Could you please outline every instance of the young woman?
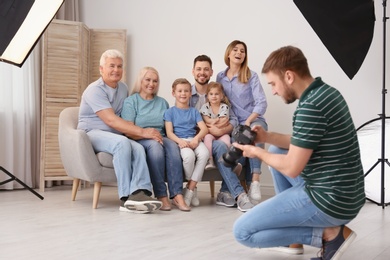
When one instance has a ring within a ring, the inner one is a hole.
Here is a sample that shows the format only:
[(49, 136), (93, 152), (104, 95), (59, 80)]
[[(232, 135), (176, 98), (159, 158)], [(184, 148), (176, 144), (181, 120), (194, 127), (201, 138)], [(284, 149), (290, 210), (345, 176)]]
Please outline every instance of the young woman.
[[(266, 131), (268, 128), (264, 115), (266, 111), (267, 105), (266, 97), (257, 73), (249, 69), (248, 62), (247, 45), (243, 42), (238, 40), (234, 40), (226, 48), (224, 59), (225, 63), (228, 67), (223, 71), (219, 72), (217, 76), (217, 82), (221, 83), (228, 98), (231, 104), (231, 108), (237, 117), (240, 124), (252, 127), (256, 125), (261, 125)], [(258, 158), (249, 158), (250, 173), (247, 177), (248, 185), (250, 182), (249, 196), (253, 204), (259, 204), (261, 197), (260, 186), (261, 162)], [(264, 144), (256, 144), (259, 146), (264, 147)]]

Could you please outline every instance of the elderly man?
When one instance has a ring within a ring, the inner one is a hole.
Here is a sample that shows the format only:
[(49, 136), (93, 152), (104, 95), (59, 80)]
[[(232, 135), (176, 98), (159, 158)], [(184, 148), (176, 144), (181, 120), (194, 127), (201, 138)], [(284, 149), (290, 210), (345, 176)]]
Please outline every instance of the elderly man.
[(80, 107), (78, 129), (85, 130), (90, 140), (95, 152), (106, 152), (113, 155), (113, 163), (118, 183), (118, 192), (121, 203), (119, 210), (124, 212), (147, 213), (159, 209), (163, 204), (159, 201), (151, 197), (150, 198), (152, 187), (144, 149), (140, 144), (130, 139), (131, 138), (146, 136), (151, 129), (136, 128), (129, 122), (120, 117), (121, 112), (124, 99), (128, 96), (128, 89), (127, 85), (120, 81), (123, 73), (123, 56), (118, 50), (107, 50), (102, 55), (100, 61), (100, 71), (101, 77), (87, 87), (82, 96)]

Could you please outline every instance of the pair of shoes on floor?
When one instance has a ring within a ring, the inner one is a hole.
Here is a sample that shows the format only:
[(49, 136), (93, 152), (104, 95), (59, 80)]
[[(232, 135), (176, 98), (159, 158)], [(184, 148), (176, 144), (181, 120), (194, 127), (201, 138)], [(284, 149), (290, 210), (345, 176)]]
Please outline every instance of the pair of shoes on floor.
[(248, 192), (249, 198), (252, 204), (256, 205), (260, 203), (261, 199), (260, 181), (252, 181)]
[(223, 192), (219, 192), (217, 196), (216, 203), (218, 205), (229, 207), (233, 207), (236, 206), (236, 202), (235, 200), (229, 192), (225, 191)]
[(289, 246), (282, 246), (276, 247), (266, 248), (268, 251), (272, 251), (284, 253), (292, 255), (301, 255), (304, 253), (304, 249), (302, 244), (293, 244)]
[(205, 170), (209, 170), (217, 168), (216, 167), (214, 163), (214, 161), (212, 157), (210, 157), (205, 167)]
[(199, 206), (200, 202), (197, 195), (197, 189), (196, 187), (193, 191), (189, 189), (187, 187), (183, 189), (183, 193), (185, 202), (188, 206)]
[(240, 211), (245, 212), (249, 210), (255, 206), (256, 205), (252, 204), (249, 198), (248, 194), (244, 193), (243, 193), (238, 197), (237, 202), (237, 207)]
[(161, 208), (162, 206), (162, 202), (147, 195), (146, 195), (144, 191), (140, 191), (135, 194), (130, 195), (126, 201), (121, 201), (121, 205), (119, 209), (119, 210), (123, 212), (142, 213), (140, 214), (149, 213), (155, 211)]
[(180, 203), (178, 202), (176, 197), (175, 196), (172, 200), (172, 204), (178, 208), (180, 210), (185, 212), (189, 212), (191, 209), (186, 203), (182, 204), (184, 203)]
[(339, 260), (342, 255), (350, 245), (356, 237), (356, 233), (347, 227), (343, 225), (342, 225), (338, 235), (337, 234), (336, 238), (330, 241), (323, 241), (323, 244), (320, 257), (312, 258), (310, 259), (313, 260)]

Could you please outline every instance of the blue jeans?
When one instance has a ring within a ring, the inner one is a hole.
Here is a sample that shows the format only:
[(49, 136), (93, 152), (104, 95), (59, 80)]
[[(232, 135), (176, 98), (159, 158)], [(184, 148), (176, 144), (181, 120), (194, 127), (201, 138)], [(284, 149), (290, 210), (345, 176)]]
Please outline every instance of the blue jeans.
[[(275, 182), (275, 189), (277, 194), (273, 197), (257, 205), (239, 218), (234, 222), (233, 232), (237, 241), (246, 246), (251, 247), (264, 248), (268, 247), (285, 246), (295, 243), (310, 245), (316, 247), (322, 247), (322, 237), (324, 228), (338, 226), (349, 223), (351, 220), (343, 220), (334, 218), (324, 213), (314, 205), (305, 190), (305, 182), (301, 179), (284, 177), (284, 175), (272, 168), (271, 172)], [(272, 146), (268, 151), (286, 153), (286, 150), (280, 149)]]
[(237, 176), (230, 167), (226, 167), (223, 163), (222, 155), (228, 151), (228, 146), (223, 142), (215, 139), (212, 143), (212, 148), (214, 161), (223, 179), (221, 186), (220, 192), (229, 192), (235, 199), (242, 193), (246, 193), (240, 182)]
[[(278, 171), (271, 167), (269, 167), (269, 169), (273, 179), (275, 192), (277, 194), (285, 190), (302, 182), (304, 181), (300, 175), (298, 177), (294, 178), (289, 177), (284, 175)], [(270, 145), (268, 149), (269, 153), (282, 154), (287, 154), (288, 150), (287, 149), (283, 149), (272, 145)]]
[(166, 137), (163, 137), (163, 145), (152, 139), (143, 139), (138, 141), (145, 149), (150, 175), (153, 186), (154, 193), (157, 198), (168, 196), (165, 181), (165, 172), (168, 185), (170, 198), (182, 193), (183, 181), (183, 170), (179, 147), (175, 142)]
[(90, 130), (87, 134), (92, 144), (95, 153), (102, 152), (113, 154), (113, 164), (115, 172), (117, 178), (119, 199), (120, 198), (128, 196), (134, 192), (141, 189), (149, 191), (151, 195), (152, 186), (145, 157), (145, 150), (140, 144), (122, 135), (100, 130)]

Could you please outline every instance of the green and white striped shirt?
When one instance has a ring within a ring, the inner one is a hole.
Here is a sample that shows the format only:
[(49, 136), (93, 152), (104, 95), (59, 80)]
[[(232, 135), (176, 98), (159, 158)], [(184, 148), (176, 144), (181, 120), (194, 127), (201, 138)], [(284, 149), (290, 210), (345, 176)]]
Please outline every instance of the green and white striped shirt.
[(301, 174), (306, 184), (306, 191), (314, 204), (324, 212), (333, 217), (340, 219), (354, 219), (365, 202), (364, 181), (364, 174), (361, 161), (358, 141), (355, 127), (346, 102), (338, 90), (324, 83), (321, 78), (316, 78), (314, 82), (305, 90), (300, 99), (296, 110), (293, 116), (293, 131), (291, 143), (296, 146), (314, 150), (310, 160)]

